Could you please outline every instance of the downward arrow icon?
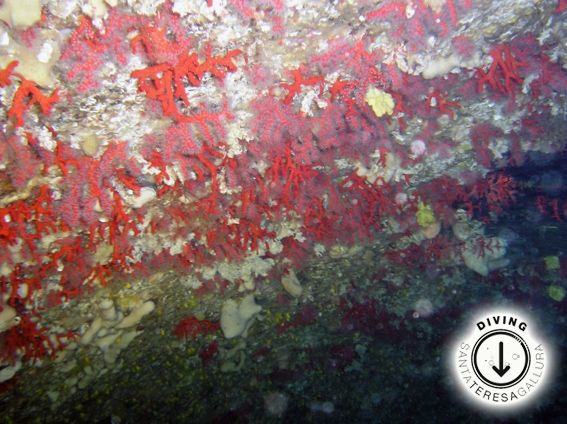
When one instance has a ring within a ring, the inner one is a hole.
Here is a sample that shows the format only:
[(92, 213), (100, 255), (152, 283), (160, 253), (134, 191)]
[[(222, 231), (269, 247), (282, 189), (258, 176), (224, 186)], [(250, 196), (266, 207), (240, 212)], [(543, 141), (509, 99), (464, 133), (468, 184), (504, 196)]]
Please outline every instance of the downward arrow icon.
[(508, 366), (504, 367), (504, 349), (503, 342), (499, 342), (499, 367), (493, 366), (492, 367), (493, 370), (501, 377), (505, 375), (509, 370), (511, 365), (506, 365)]

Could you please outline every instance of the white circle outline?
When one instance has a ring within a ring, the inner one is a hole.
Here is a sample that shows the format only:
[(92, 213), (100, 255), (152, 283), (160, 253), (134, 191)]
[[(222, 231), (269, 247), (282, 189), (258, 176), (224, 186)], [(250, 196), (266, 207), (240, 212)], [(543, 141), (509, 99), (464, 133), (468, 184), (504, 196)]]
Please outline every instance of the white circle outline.
[[(456, 326), (452, 336), (445, 345), (445, 354), (443, 359), (447, 376), (446, 382), (449, 390), (456, 398), (456, 400), (479, 412), (489, 412), (495, 416), (507, 418), (511, 415), (515, 415), (542, 402), (543, 394), (548, 393), (552, 377), (555, 373), (555, 367), (558, 362), (557, 354), (551, 343), (541, 335), (534, 336), (534, 330), (539, 330), (537, 323), (542, 321), (533, 318), (534, 311), (526, 312), (526, 308), (513, 305), (498, 305), (486, 304), (472, 311), (464, 313), (460, 325)], [(474, 395), (464, 383), (462, 377), (459, 372), (456, 354), (462, 342), (472, 340), (476, 329), (475, 324), (488, 316), (499, 315), (514, 316), (520, 318), (529, 324), (527, 328), (529, 336), (526, 341), (530, 346), (534, 341), (545, 346), (545, 365), (543, 374), (537, 390), (530, 394), (527, 398), (513, 404), (501, 405), (483, 400)]]
[[(511, 330), (505, 329), (497, 329), (488, 332), (481, 336), (476, 342), (471, 353), (473, 370), (479, 379), (485, 384), (491, 387), (499, 389), (507, 388), (519, 383), (525, 376), (528, 372), (531, 364), (531, 353), (528, 345), (523, 338)], [(512, 382), (505, 385), (497, 385), (491, 381), (481, 373), (475, 360), (478, 349), (483, 342), (489, 337), (499, 332), (503, 332), (516, 339), (521, 344), (523, 349), (526, 353), (527, 359), (527, 363), (519, 377), (515, 378)]]

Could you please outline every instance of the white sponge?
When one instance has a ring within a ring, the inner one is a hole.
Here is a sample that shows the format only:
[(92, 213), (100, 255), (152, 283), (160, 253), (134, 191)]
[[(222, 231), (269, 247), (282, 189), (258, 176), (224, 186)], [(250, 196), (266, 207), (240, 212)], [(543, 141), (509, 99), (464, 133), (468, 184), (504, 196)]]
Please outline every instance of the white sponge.
[(254, 296), (251, 294), (242, 299), (239, 305), (235, 300), (231, 299), (224, 302), (221, 312), (221, 320), (220, 322), (221, 328), (226, 338), (233, 338), (241, 335), (245, 336), (248, 329), (253, 321), (254, 316), (259, 313), (262, 309), (261, 305), (256, 304)]

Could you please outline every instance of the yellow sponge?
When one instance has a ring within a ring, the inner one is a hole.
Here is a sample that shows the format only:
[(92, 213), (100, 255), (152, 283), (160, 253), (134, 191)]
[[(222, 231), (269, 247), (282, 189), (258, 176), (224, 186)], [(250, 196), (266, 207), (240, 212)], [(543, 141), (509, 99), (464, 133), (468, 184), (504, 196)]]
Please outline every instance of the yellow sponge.
[(416, 213), (416, 219), (418, 224), (421, 228), (425, 228), (430, 226), (437, 222), (436, 217), (435, 219), (434, 213), (431, 207), (419, 201), (418, 205), (418, 209)]
[(365, 101), (372, 109), (377, 117), (380, 117), (384, 115), (391, 115), (393, 111), (395, 105), (393, 97), (388, 93), (384, 91), (378, 89), (372, 86), (370, 86), (365, 95)]

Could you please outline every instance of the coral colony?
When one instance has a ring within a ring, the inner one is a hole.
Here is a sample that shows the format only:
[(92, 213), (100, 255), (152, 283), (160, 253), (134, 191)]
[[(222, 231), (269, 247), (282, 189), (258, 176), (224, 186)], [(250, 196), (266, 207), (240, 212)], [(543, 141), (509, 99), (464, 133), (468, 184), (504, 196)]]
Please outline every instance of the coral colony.
[[(171, 324), (170, 333), (185, 340), (210, 335), (244, 337), (261, 308), (250, 295), (271, 284), (291, 299), (306, 295), (296, 276), (310, 259), (327, 256), (344, 258), (379, 239), (393, 243), (382, 254), (392, 266), (407, 264), (425, 270), (432, 261), (454, 261), (483, 276), (506, 266), (506, 239), (484, 235), (481, 227), (497, 221), (516, 201), (520, 186), (508, 169), (522, 165), (546, 131), (539, 124), (559, 114), (552, 104), (567, 93), (567, 76), (556, 55), (554, 35), (524, 33), (504, 42), (467, 31), (463, 23), (476, 11), (473, 0), (352, 2), (330, 2), (357, 25), (351, 33), (325, 30), (320, 40), (294, 40), (298, 55), (288, 58), (279, 50), (276, 61), (252, 42), (238, 43), (251, 24), (291, 42), (291, 17), (302, 9), (300, 2), (218, 0), (157, 2), (85, 1), (81, 10), (74, 2), (49, 0), (35, 18), (15, 13), (17, 1), (5, 1), (2, 7), (0, 95), (3, 120), (0, 148), (0, 357), (16, 370), (2, 379), (9, 382), (19, 368), (97, 343), (111, 364), (125, 346), (113, 350), (118, 341), (141, 334), (140, 323), (163, 305), (149, 295), (123, 304), (104, 293), (120, 293), (146, 281), (158, 286), (160, 277), (173, 270), (191, 283), (182, 287), (198, 298), (213, 293), (225, 300), (222, 308), (202, 316), (190, 314)], [(374, 299), (354, 301), (338, 293), (343, 329), (368, 333), (381, 317)], [(567, 219), (567, 201), (552, 194), (541, 193), (533, 205), (542, 216), (560, 222)], [(86, 325), (59, 322), (48, 312), (67, 309), (91, 296), (93, 300)], [(276, 330), (281, 333), (316, 322), (317, 308), (306, 304)], [(561, 0), (540, 3), (549, 21), (562, 18), (567, 3)], [(215, 340), (199, 353), (204, 362), (214, 360), (219, 346)], [(215, 23), (229, 16), (235, 33), (215, 29)], [(513, 115), (513, 125), (491, 117), (499, 113)], [(557, 141), (541, 149), (551, 152), (562, 148)], [(473, 114), (478, 109), (492, 110), (490, 116)], [(30, 1), (30, 15), (40, 1)], [(300, 50), (301, 41), (313, 50)]]

